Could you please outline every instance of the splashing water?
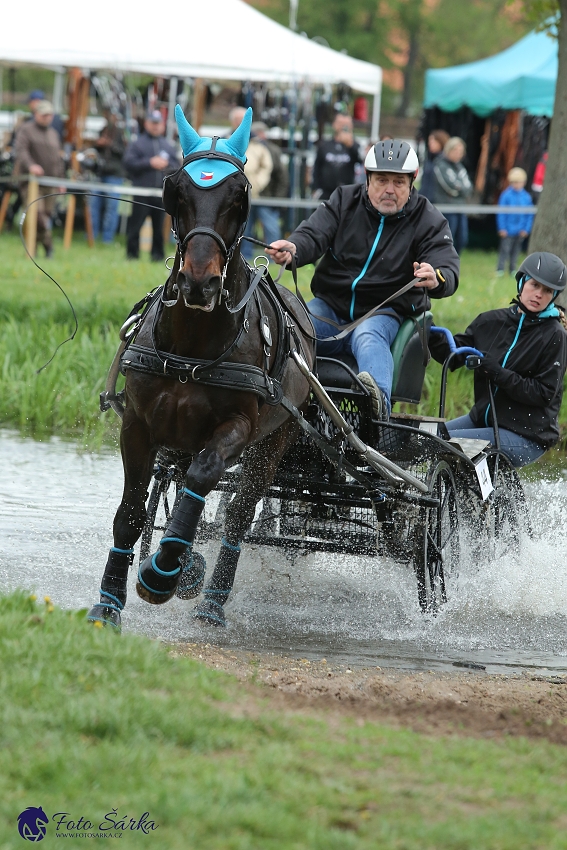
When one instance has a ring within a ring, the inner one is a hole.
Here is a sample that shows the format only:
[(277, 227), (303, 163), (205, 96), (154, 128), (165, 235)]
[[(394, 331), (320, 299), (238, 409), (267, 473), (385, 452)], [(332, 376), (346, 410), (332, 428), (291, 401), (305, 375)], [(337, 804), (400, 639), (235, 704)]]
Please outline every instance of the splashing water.
[[(130, 576), (129, 598), (123, 621), (124, 629), (172, 640), (201, 641), (246, 649), (331, 659), (350, 664), (442, 669), (454, 661), (473, 661), (501, 671), (532, 667), (567, 672), (567, 562), (562, 549), (564, 519), (567, 506), (567, 470), (558, 476), (525, 484), (534, 530), (532, 540), (525, 533), (520, 555), (507, 554), (496, 561), (476, 564), (463, 560), (456, 590), (436, 618), (419, 611), (415, 578), (411, 565), (380, 559), (318, 553), (286, 558), (284, 551), (249, 545), (243, 549), (234, 590), (227, 606), (228, 630), (205, 629), (191, 618), (193, 603), (175, 599), (163, 606), (147, 606), (134, 592), (134, 573)], [(51, 597), (59, 606), (71, 608), (86, 608), (95, 601), (111, 537), (112, 520), (122, 493), (122, 465), (117, 453), (80, 454), (73, 445), (53, 439), (43, 443), (22, 439), (12, 432), (0, 431), (0, 461), (4, 472), (0, 484), (0, 587), (6, 591), (20, 586)], [(210, 567), (214, 562), (219, 544), (212, 542), (201, 547)]]

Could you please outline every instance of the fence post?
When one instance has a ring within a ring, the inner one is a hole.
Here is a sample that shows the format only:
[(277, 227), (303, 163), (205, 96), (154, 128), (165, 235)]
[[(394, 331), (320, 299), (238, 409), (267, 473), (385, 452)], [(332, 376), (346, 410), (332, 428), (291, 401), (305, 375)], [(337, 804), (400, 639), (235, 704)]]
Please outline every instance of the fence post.
[(28, 207), (25, 226), (25, 238), (27, 250), (32, 257), (36, 255), (37, 229), (38, 203), (33, 203), (39, 198), (39, 185), (37, 179), (31, 174), (29, 178), (26, 198)]
[(10, 189), (6, 188), (2, 196), (2, 200), (0, 204), (0, 233), (2, 232), (9, 203), (12, 193)]
[(70, 249), (73, 233), (76, 205), (76, 196), (72, 194), (68, 194), (68, 203), (64, 228), (64, 233), (63, 246), (65, 250)]

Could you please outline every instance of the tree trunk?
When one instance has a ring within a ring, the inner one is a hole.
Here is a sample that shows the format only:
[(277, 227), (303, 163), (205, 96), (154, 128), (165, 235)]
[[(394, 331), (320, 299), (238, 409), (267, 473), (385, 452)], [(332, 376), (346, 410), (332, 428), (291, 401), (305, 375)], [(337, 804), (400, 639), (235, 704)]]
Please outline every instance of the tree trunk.
[(411, 100), (412, 87), (414, 71), (417, 63), (419, 48), (418, 32), (412, 30), (409, 34), (409, 45), (408, 60), (403, 72), (403, 81), (404, 79), (402, 99), (397, 112), (397, 117), (406, 117)]
[[(567, 193), (565, 186), (567, 175), (567, 145), (564, 141), (567, 137), (567, 0), (560, 0), (561, 20), (558, 43), (558, 71), (553, 116), (551, 124), (548, 146), (548, 160), (543, 188), (534, 225), (529, 244), (529, 251), (549, 251), (560, 257), (563, 261), (567, 263)], [(565, 297), (563, 293), (557, 303), (565, 303)]]

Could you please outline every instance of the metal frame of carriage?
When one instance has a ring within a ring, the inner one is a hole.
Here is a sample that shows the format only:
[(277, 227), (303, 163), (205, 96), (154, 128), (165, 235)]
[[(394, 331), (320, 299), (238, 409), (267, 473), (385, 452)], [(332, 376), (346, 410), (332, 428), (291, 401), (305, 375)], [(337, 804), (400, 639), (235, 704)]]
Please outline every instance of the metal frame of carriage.
[[(424, 612), (436, 612), (449, 596), (461, 562), (463, 527), (470, 529), (469, 558), (478, 564), (482, 558), (493, 558), (518, 545), (520, 527), (530, 527), (522, 483), (507, 457), (500, 452), (497, 422), (494, 426), (494, 443), (451, 440), (443, 422), (449, 363), (456, 354), (468, 354), (468, 367), (478, 366), (482, 355), (473, 349), (456, 349), (448, 330), (433, 328), (446, 334), (453, 349), (442, 370), (439, 418), (394, 413), (388, 423), (374, 420), (369, 392), (358, 380), (355, 360), (318, 357), (316, 376), (297, 353), (294, 358), (311, 385), (311, 400), (306, 412), (291, 411), (301, 425), (301, 433), (281, 462), (275, 478), (259, 506), (245, 542), (281, 547), (292, 553), (316, 551), (392, 557), (412, 565), (416, 576), (419, 605)], [(433, 330), (431, 313), (403, 322), (392, 349), (395, 364), (392, 401), (419, 403), (425, 374), (423, 338)], [(141, 541), (141, 561), (150, 553), (153, 533), (166, 527), (156, 522), (160, 502), (168, 522), (191, 457), (163, 450), (157, 456), (147, 507), (147, 518)], [(239, 465), (228, 470), (217, 487), (218, 501), (213, 518), (201, 519), (197, 542), (220, 536), (225, 507), (238, 485)]]

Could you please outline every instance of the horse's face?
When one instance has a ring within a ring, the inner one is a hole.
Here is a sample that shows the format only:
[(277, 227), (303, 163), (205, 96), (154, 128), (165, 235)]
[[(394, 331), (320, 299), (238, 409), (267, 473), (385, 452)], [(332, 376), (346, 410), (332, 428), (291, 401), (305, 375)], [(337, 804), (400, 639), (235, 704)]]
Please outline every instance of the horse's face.
[[(211, 312), (219, 299), (223, 281), (223, 273), (227, 260), (227, 255), (223, 249), (221, 241), (217, 241), (212, 235), (201, 233), (190, 235), (194, 228), (208, 228), (216, 233), (230, 252), (245, 222), (248, 206), (248, 182), (242, 173), (234, 173), (217, 186), (205, 189), (197, 188), (182, 171), (176, 185), (176, 215), (179, 241), (181, 246), (180, 267), (175, 281), (186, 306)], [(190, 238), (183, 244), (188, 234)]]

